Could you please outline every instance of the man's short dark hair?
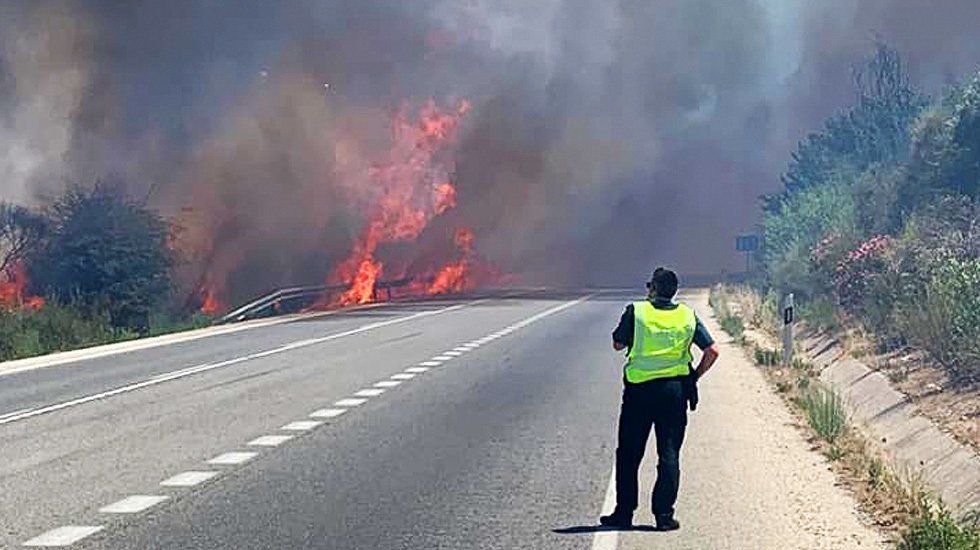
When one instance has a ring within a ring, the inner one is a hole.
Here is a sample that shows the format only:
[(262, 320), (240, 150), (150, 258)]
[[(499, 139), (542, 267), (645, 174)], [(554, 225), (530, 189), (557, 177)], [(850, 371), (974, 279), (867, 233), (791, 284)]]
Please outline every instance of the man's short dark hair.
[(676, 274), (671, 270), (662, 267), (658, 267), (653, 273), (650, 281), (647, 286), (653, 294), (659, 297), (670, 299), (674, 297), (678, 288), (678, 279)]

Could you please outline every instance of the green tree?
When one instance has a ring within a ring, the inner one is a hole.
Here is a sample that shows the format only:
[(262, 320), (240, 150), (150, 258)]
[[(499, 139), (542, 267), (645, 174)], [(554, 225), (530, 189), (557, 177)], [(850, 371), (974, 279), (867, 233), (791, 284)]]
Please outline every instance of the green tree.
[(879, 42), (875, 53), (864, 65), (854, 70), (853, 75), (857, 101), (854, 107), (829, 119), (822, 131), (808, 135), (797, 147), (787, 172), (781, 177), (787, 191), (792, 192), (825, 183), (844, 170), (859, 174), (876, 164), (891, 165), (908, 157), (911, 124), (928, 101), (911, 86), (905, 65), (896, 51)]
[(44, 246), (30, 264), (30, 273), (35, 285), (46, 294), (64, 303), (72, 303), (86, 309), (90, 315), (108, 314), (113, 326), (147, 331), (149, 312), (169, 295), (172, 289), (171, 276), (173, 257), (167, 245), (168, 225), (159, 215), (126, 197), (118, 187), (99, 184), (93, 190), (71, 189), (58, 199), (50, 209), (52, 231)]
[(901, 189), (901, 201), (906, 210), (911, 210), (940, 196), (950, 194), (966, 195), (974, 199), (980, 199), (980, 72), (969, 83), (952, 91), (936, 106), (924, 113), (915, 124), (912, 145), (912, 155), (907, 178)]
[(0, 273), (4, 272), (29, 255), (37, 251), (47, 232), (48, 226), (47, 220), (44, 216), (25, 207), (6, 202), (0, 202)]

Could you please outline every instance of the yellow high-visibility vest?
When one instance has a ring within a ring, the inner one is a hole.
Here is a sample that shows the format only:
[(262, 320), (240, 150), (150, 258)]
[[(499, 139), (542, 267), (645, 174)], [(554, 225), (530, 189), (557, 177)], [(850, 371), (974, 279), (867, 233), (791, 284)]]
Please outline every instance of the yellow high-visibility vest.
[(691, 361), (693, 357), (690, 350), (696, 326), (696, 316), (691, 308), (681, 303), (672, 309), (657, 309), (648, 300), (633, 303), (634, 315), (634, 333), (633, 344), (629, 352), (625, 372), (627, 381), (631, 383), (640, 383), (655, 379), (689, 375)]

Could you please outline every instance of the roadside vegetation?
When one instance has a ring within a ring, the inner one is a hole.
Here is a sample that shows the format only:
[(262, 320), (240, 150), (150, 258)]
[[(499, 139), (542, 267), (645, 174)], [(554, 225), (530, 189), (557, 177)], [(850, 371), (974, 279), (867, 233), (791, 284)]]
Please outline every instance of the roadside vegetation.
[(43, 209), (32, 209), (0, 202), (0, 360), (20, 358), (203, 326), (211, 322), (208, 317), (184, 312), (173, 305), (173, 272), (177, 259), (170, 245), (170, 224), (153, 211), (127, 197), (118, 187), (100, 184), (88, 189), (71, 188)]
[(863, 327), (881, 351), (911, 346), (924, 351), (946, 372), (952, 385), (967, 387), (980, 382), (980, 205), (980, 73), (931, 100), (916, 90), (898, 53), (880, 45), (874, 57), (855, 72), (856, 105), (829, 120), (822, 130), (807, 137), (796, 149), (784, 178), (785, 191), (765, 198), (762, 227), (760, 287), (795, 293), (805, 318), (817, 326), (833, 328), (842, 321)]
[[(902, 549), (980, 549), (980, 536), (974, 521), (958, 519), (925, 497), (912, 481), (898, 479), (871, 451), (848, 421), (840, 396), (819, 384), (812, 367), (799, 360), (785, 368), (773, 338), (777, 334), (779, 297), (791, 292), (795, 294), (798, 315), (810, 330), (832, 331), (848, 343), (853, 356), (883, 361), (878, 366), (909, 393), (931, 399), (946, 392), (957, 396), (937, 403), (943, 417), (960, 422), (950, 430), (976, 447), (976, 419), (980, 413), (980, 145), (980, 72), (930, 98), (916, 88), (899, 53), (879, 44), (870, 58), (854, 69), (855, 104), (828, 119), (820, 130), (806, 137), (790, 157), (781, 192), (762, 198), (762, 246), (757, 255), (757, 270), (745, 285), (716, 287), (711, 299), (721, 326), (749, 350), (778, 390), (797, 411), (821, 449), (884, 526), (899, 529)], [(909, 378), (909, 365), (932, 374)], [(903, 367), (889, 370), (892, 360)], [(955, 400), (955, 415), (947, 405)]]

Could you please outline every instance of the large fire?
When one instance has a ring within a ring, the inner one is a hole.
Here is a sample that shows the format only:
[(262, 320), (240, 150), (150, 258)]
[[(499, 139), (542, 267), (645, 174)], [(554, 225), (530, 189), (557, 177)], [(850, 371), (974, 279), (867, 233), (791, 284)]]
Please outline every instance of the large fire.
[(441, 110), (431, 100), (420, 109), (416, 120), (412, 120), (409, 109), (403, 107), (395, 115), (392, 122), (392, 144), (386, 161), (370, 169), (370, 182), (374, 185), (375, 199), (368, 213), (368, 221), (347, 259), (336, 268), (329, 280), (350, 285), (349, 289), (334, 300), (334, 305), (363, 304), (374, 300), (376, 285), (384, 273), (384, 264), (375, 255), (380, 244), (415, 241), (433, 218), (456, 206), (456, 189), (448, 178), (452, 171), (451, 162), (438, 155), (454, 143), (460, 122), (470, 109), (469, 103), (462, 101), (452, 110)]
[(37, 310), (44, 306), (45, 298), (38, 296), (27, 295), (28, 282), (26, 271), (22, 262), (17, 262), (0, 274), (0, 308), (10, 311), (15, 310)]

